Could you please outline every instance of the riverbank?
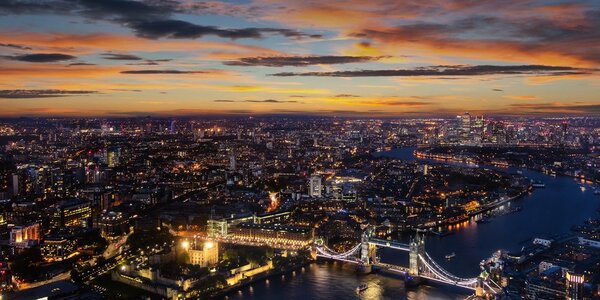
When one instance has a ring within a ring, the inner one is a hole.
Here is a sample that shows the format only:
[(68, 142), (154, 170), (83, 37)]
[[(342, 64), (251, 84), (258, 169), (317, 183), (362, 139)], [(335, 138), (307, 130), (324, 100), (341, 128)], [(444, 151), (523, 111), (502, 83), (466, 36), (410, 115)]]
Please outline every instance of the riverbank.
[(264, 280), (277, 276), (288, 274), (298, 270), (309, 265), (314, 262), (310, 261), (302, 264), (295, 265), (295, 266), (283, 269), (275, 270), (268, 271), (251, 277), (244, 281), (234, 285), (228, 287), (210, 295), (208, 299), (219, 299), (239, 290), (243, 288)]
[(419, 230), (427, 230), (435, 227), (452, 225), (461, 223), (469, 220), (473, 217), (478, 215), (492, 210), (512, 201), (514, 201), (526, 195), (532, 190), (531, 185), (527, 188), (522, 190), (519, 194), (512, 197), (503, 197), (487, 205), (483, 208), (467, 214), (463, 217), (457, 219), (449, 218), (444, 220), (440, 220), (435, 224), (428, 224), (418, 225), (416, 229)]
[(462, 155), (442, 154), (435, 154), (418, 150), (417, 148), (414, 152), (414, 156), (420, 159), (428, 159), (438, 161), (450, 161), (456, 163), (462, 163), (470, 165), (487, 164), (497, 167), (504, 168), (514, 167), (515, 168), (520, 168), (543, 173), (552, 176), (563, 176), (586, 181), (592, 183), (596, 184), (600, 184), (600, 180), (596, 180), (592, 178), (588, 178), (564, 172), (558, 172), (554, 171), (550, 174), (545, 168), (541, 167), (537, 168), (535, 167), (524, 165), (517, 165), (506, 162), (502, 164), (498, 164), (493, 162), (487, 162), (483, 160), (476, 157)]
[[(528, 185), (523, 185), (521, 191), (516, 195), (509, 197), (507, 196), (501, 197), (491, 202), (486, 204), (480, 208), (461, 216), (432, 221), (432, 220), (417, 225), (415, 229), (418, 230), (428, 230), (435, 227), (452, 225), (461, 223), (469, 220), (473, 217), (497, 208), (505, 204), (523, 197), (533, 190), (531, 183)], [(478, 162), (471, 158), (456, 157), (448, 155), (435, 155), (415, 149), (412, 154), (415, 157), (419, 159), (426, 159), (440, 161), (449, 161), (471, 165), (476, 165)]]
[[(596, 214), (600, 198), (590, 190), (582, 191), (579, 183), (570, 178), (558, 176), (554, 177), (536, 171), (524, 169), (522, 174), (528, 178), (546, 183), (546, 189), (536, 189), (535, 193), (524, 194), (518, 201), (523, 210), (518, 213), (498, 215), (492, 222), (481, 224), (472, 221), (463, 225), (453, 234), (440, 238), (426, 239), (426, 250), (440, 265), (453, 274), (463, 277), (475, 277), (481, 272), (479, 263), (499, 249), (510, 251), (518, 251), (523, 247), (522, 243), (536, 237), (548, 237), (569, 233), (572, 226), (580, 224)], [(293, 300), (320, 299), (357, 299), (355, 288), (362, 284), (368, 284), (369, 288), (363, 294), (363, 299), (407, 299), (411, 300), (428, 299), (442, 300), (453, 299), (465, 299), (468, 295), (447, 286), (440, 287), (422, 286), (415, 290), (405, 289), (398, 278), (392, 278), (375, 274), (359, 275), (350, 268), (341, 263), (330, 263), (326, 264), (312, 264), (295, 276), (275, 276), (267, 282), (258, 282), (252, 285), (252, 289), (247, 288), (228, 295), (228, 300), (274, 300), (278, 299)], [(377, 252), (383, 262), (400, 265), (406, 265), (409, 259), (407, 253), (383, 247)], [(417, 160), (413, 155), (414, 148), (403, 148), (376, 155), (408, 160)], [(450, 253), (457, 253), (451, 260), (446, 260), (445, 256)], [(403, 242), (409, 241), (410, 235), (400, 237)]]

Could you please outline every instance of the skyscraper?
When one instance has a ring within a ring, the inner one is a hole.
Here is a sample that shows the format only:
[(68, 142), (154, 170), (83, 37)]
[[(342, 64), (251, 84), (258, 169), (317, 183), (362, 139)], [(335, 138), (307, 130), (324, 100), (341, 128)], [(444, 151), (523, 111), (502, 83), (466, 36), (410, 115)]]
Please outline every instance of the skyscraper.
[(231, 171), (235, 171), (236, 169), (236, 158), (234, 153), (232, 152), (230, 155), (229, 168)]
[(571, 300), (576, 300), (583, 299), (583, 295), (584, 275), (580, 274), (570, 271), (566, 272), (566, 299)]
[(169, 130), (170, 134), (176, 133), (175, 132), (175, 125), (176, 121), (174, 120), (172, 120), (170, 124)]
[(322, 195), (322, 187), (321, 176), (319, 175), (312, 175), (310, 178), (310, 188), (309, 195), (312, 197), (321, 197)]
[(471, 115), (467, 112), (460, 117), (460, 133), (461, 137), (464, 141), (469, 140), (471, 132)]
[(13, 174), (12, 177), (12, 188), (13, 196), (18, 196), (19, 194), (19, 178), (18, 174)]
[(483, 138), (484, 130), (484, 124), (485, 126), (484, 117), (482, 116), (476, 116), (472, 126), (473, 140), (475, 142), (481, 142)]

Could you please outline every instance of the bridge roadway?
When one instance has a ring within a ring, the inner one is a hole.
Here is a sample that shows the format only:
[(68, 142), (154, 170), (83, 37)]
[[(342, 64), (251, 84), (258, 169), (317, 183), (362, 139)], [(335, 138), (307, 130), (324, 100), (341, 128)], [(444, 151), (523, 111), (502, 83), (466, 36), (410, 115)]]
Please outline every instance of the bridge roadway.
[[(437, 282), (460, 287), (471, 290), (475, 290), (478, 282), (478, 278), (461, 278), (454, 275), (447, 271), (433, 260), (423, 249), (415, 251), (411, 250), (411, 245), (396, 241), (379, 239), (370, 237), (344, 253), (338, 253), (324, 245), (314, 247), (317, 253), (317, 257), (327, 258), (354, 264), (365, 264), (365, 260), (361, 258), (361, 250), (363, 245), (368, 243), (371, 246), (389, 248), (401, 251), (410, 252), (412, 256), (416, 252), (420, 270), (411, 275)], [(188, 237), (209, 238), (215, 242), (251, 246), (266, 246), (277, 249), (292, 250), (298, 250), (305, 249), (312, 245), (294, 243), (284, 240), (277, 240), (269, 241), (249, 239), (243, 239), (235, 237), (208, 237), (195, 234), (189, 233), (178, 235)], [(411, 269), (403, 266), (379, 262), (374, 259), (368, 259), (366, 264), (374, 266), (397, 273), (406, 274), (410, 274)], [(492, 292), (496, 292), (496, 288), (492, 287), (486, 282), (482, 283)]]
[[(315, 248), (317, 252), (317, 256), (330, 259), (357, 264), (374, 266), (391, 271), (403, 274), (409, 274), (415, 277), (422, 278), (441, 283), (476, 291), (482, 280), (478, 278), (461, 278), (450, 273), (434, 261), (424, 249), (422, 241), (414, 241), (409, 245), (395, 241), (372, 238), (365, 238), (362, 242), (346, 252), (338, 253), (324, 245)], [(411, 265), (409, 268), (392, 264), (384, 263), (378, 261), (372, 257), (365, 257), (365, 255), (371, 256), (374, 254), (367, 254), (372, 250), (367, 250), (362, 246), (366, 244), (377, 247), (384, 247), (409, 252), (410, 254)], [(482, 282), (493, 294), (497, 291), (486, 282)], [(413, 266), (413, 258), (417, 261)]]
[(410, 246), (407, 244), (398, 242), (398, 241), (385, 240), (381, 239), (372, 238), (370, 239), (369, 240), (369, 244), (372, 244), (376, 246), (390, 248), (407, 252), (411, 251), (410, 250)]

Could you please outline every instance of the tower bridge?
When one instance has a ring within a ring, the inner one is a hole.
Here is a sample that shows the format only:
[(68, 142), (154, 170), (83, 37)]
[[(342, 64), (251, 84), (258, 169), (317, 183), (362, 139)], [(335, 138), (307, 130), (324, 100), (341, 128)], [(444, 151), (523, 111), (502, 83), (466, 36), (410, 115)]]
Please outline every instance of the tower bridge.
[[(460, 287), (474, 291), (476, 296), (483, 296), (486, 294), (496, 294), (501, 291), (501, 287), (490, 278), (486, 276), (481, 276), (469, 278), (463, 278), (452, 274), (437, 263), (425, 250), (425, 238), (419, 234), (407, 244), (396, 241), (385, 240), (373, 238), (371, 230), (366, 230), (361, 237), (361, 242), (347, 251), (342, 253), (336, 252), (324, 245), (314, 245), (318, 257), (356, 264), (365, 270), (369, 271), (372, 267), (376, 267), (397, 273), (403, 274), (407, 280), (418, 282), (422, 280), (428, 280), (444, 284)], [(408, 266), (404, 266), (380, 262), (377, 258), (376, 253), (377, 248), (388, 248), (409, 253), (409, 262)]]
[[(312, 240), (299, 243), (292, 243), (285, 239), (268, 240), (260, 239), (247, 239), (236, 236), (211, 237), (210, 239), (223, 243), (253, 246), (267, 246), (278, 249), (295, 250), (305, 249), (310, 246), (317, 257), (355, 264), (363, 270), (368, 272), (374, 267), (401, 274), (408, 281), (418, 283), (424, 280), (460, 287), (474, 291), (476, 296), (493, 295), (498, 293), (503, 289), (487, 275), (469, 278), (463, 278), (455, 275), (446, 270), (435, 261), (425, 250), (425, 238), (418, 234), (408, 244), (397, 241), (380, 239), (373, 237), (373, 230), (369, 228), (363, 232), (360, 242), (345, 252), (337, 252), (323, 244)], [(377, 248), (389, 248), (397, 251), (408, 252), (409, 256), (408, 266), (399, 265), (381, 262), (377, 257)]]

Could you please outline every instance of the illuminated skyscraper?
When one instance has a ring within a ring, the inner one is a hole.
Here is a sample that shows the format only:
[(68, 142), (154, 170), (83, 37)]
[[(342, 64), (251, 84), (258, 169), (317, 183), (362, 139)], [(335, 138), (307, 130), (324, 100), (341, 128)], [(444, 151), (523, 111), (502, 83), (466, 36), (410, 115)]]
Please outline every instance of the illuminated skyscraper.
[(169, 130), (170, 134), (176, 133), (175, 132), (175, 125), (176, 121), (174, 120), (172, 120), (170, 124)]
[(567, 294), (566, 299), (571, 300), (576, 300), (583, 299), (583, 297), (584, 275), (580, 274), (570, 271), (566, 272), (566, 292)]
[(467, 112), (460, 117), (460, 134), (462, 139), (465, 140), (469, 140), (469, 139), (471, 132), (471, 115)]
[(309, 195), (312, 197), (321, 197), (322, 195), (322, 187), (321, 176), (319, 175), (312, 175), (310, 178), (310, 188)]
[(484, 132), (484, 117), (482, 116), (476, 116), (474, 121), (473, 122), (472, 131), (472, 135), (473, 141), (477, 142), (481, 142)]

